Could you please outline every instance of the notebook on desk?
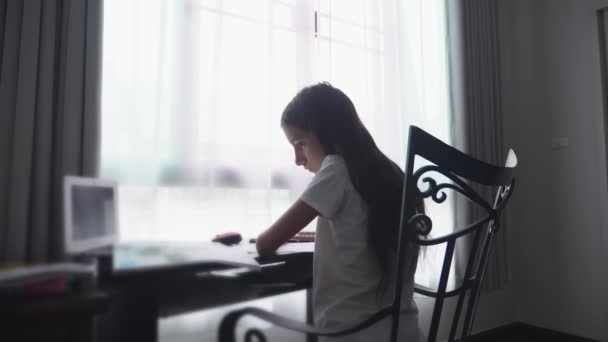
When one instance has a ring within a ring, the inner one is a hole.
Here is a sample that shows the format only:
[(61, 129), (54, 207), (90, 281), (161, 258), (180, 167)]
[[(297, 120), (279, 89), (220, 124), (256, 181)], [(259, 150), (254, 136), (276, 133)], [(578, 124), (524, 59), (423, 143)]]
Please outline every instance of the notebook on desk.
[(116, 275), (156, 271), (162, 271), (174, 269), (198, 267), (204, 269), (206, 265), (213, 268), (223, 265), (227, 267), (245, 267), (256, 271), (261, 268), (255, 258), (258, 253), (251, 253), (244, 245), (226, 246), (220, 243), (210, 242), (133, 242), (117, 244), (114, 249), (113, 264), (113, 270)]

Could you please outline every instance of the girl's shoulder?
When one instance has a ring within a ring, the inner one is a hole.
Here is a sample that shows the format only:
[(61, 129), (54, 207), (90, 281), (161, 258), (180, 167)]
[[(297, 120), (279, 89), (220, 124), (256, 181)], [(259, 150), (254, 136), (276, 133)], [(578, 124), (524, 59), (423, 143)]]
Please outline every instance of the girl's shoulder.
[(314, 176), (317, 178), (331, 178), (335, 179), (350, 180), (347, 166), (345, 161), (343, 157), (339, 155), (332, 154), (325, 157), (322, 163), (319, 172)]
[(335, 154), (330, 154), (332, 155), (327, 155), (324, 159), (321, 165), (321, 170), (325, 168), (325, 169), (329, 169), (337, 171), (343, 171), (347, 170), (346, 165), (346, 163), (343, 157), (339, 155)]
[(342, 184), (342, 186), (352, 187), (351, 181), (347, 165), (345, 160), (342, 156), (335, 154), (325, 156), (319, 171), (315, 176), (316, 178), (323, 179), (330, 179), (337, 184), (338, 183)]

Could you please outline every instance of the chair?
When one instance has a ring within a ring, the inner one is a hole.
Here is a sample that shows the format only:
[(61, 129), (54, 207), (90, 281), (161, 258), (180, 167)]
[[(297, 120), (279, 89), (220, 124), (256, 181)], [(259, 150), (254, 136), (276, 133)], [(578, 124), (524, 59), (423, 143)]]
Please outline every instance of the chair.
[[(428, 238), (432, 225), (431, 219), (423, 214), (415, 215), (408, 220), (408, 226), (415, 227), (417, 234), (413, 234), (415, 243), (421, 246), (435, 246), (445, 244), (446, 248), (437, 290), (415, 284), (415, 293), (435, 298), (431, 322), (428, 335), (428, 342), (436, 341), (444, 300), (449, 297), (458, 296), (457, 306), (453, 316), (448, 341), (454, 341), (465, 302), (467, 307), (461, 331), (461, 341), (469, 336), (476, 311), (480, 290), (494, 237), (499, 228), (499, 219), (514, 189), (514, 178), (513, 173), (517, 164), (517, 160), (514, 150), (509, 150), (505, 167), (497, 167), (475, 159), (445, 144), (417, 127), (413, 126), (410, 129), (405, 191), (407, 195), (419, 190), (419, 180), (428, 184), (426, 189), (419, 193), (424, 198), (430, 198), (437, 203), (443, 203), (447, 197), (444, 190), (450, 189), (463, 195), (470, 201), (484, 209), (485, 215), (474, 222), (448, 235), (436, 238)], [(451, 291), (446, 291), (449, 274), (457, 240), (470, 237), (467, 265), (461, 284)], [(470, 186), (471, 182), (498, 189), (492, 206)], [(421, 167), (417, 171), (413, 169), (415, 155), (419, 156), (435, 164)], [(431, 177), (423, 175), (436, 171), (449, 179), (454, 183), (438, 183)], [(413, 205), (415, 198), (408, 196), (404, 207)]]
[[(409, 132), (408, 150), (405, 173), (405, 181), (397, 256), (396, 283), (393, 302), (365, 320), (357, 322), (338, 330), (320, 328), (286, 318), (258, 308), (244, 308), (230, 312), (223, 319), (220, 325), (218, 337), (220, 342), (236, 342), (236, 325), (241, 317), (250, 315), (287, 329), (304, 333), (314, 336), (343, 336), (360, 331), (387, 317), (392, 321), (390, 341), (397, 342), (402, 283), (402, 274), (405, 266), (406, 244), (412, 242), (421, 246), (447, 245), (438, 288), (436, 290), (416, 285), (415, 292), (436, 299), (433, 310), (431, 325), (428, 334), (428, 341), (436, 341), (444, 298), (458, 296), (458, 300), (450, 331), (449, 341), (454, 341), (464, 303), (468, 291), (467, 308), (461, 335), (461, 340), (469, 336), (487, 261), (494, 235), (498, 229), (499, 218), (514, 188), (513, 172), (517, 162), (514, 152), (510, 149), (506, 167), (499, 167), (488, 164), (473, 158), (444, 143), (417, 127), (411, 126)], [(447, 196), (445, 190), (456, 191), (487, 211), (487, 215), (473, 223), (448, 235), (436, 238), (428, 238), (432, 227), (432, 219), (425, 214), (417, 214), (406, 218), (405, 212), (412, 212), (421, 198), (430, 198), (437, 203), (443, 203)], [(472, 237), (464, 280), (455, 290), (446, 291), (449, 273), (457, 239), (466, 237)], [(493, 205), (488, 204), (466, 181), (497, 188), (497, 194)], [(245, 341), (250, 342), (254, 336), (261, 342), (266, 341), (265, 337), (258, 329), (250, 329), (245, 334)], [(417, 155), (432, 163), (414, 170), (414, 160)], [(430, 175), (440, 174), (453, 182), (438, 182)], [(424, 190), (420, 189), (419, 183), (427, 184)]]

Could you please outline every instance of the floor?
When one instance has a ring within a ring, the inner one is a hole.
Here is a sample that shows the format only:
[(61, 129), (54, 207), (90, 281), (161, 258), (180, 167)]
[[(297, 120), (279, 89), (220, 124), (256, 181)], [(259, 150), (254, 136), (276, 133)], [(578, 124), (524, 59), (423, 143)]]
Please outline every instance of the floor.
[[(217, 330), (221, 320), (226, 313), (241, 307), (253, 306), (269, 310), (294, 319), (305, 321), (305, 304), (306, 300), (305, 291), (300, 291), (267, 299), (248, 302), (218, 308), (159, 320), (159, 342), (217, 342)], [(269, 341), (305, 342), (305, 337), (282, 329), (272, 327), (268, 324), (260, 320), (244, 318), (239, 324), (239, 328), (244, 331), (248, 327), (254, 327), (263, 330)]]
[[(306, 296), (304, 290), (267, 299), (252, 301), (184, 315), (159, 320), (159, 342), (217, 342), (217, 330), (221, 320), (228, 312), (235, 309), (248, 306), (253, 306), (261, 308), (298, 320), (305, 321), (305, 308)], [(472, 342), (589, 342), (595, 342), (588, 339), (560, 334), (552, 331), (516, 323), (512, 323), (507, 326), (473, 336), (467, 341)], [(244, 330), (252, 326), (263, 331), (269, 342), (275, 341), (306, 342), (305, 336), (279, 328), (273, 327), (262, 321), (250, 318), (244, 318), (239, 324), (238, 336), (243, 336)], [(429, 320), (426, 314), (423, 309), (420, 316), (421, 322)], [(419, 308), (423, 307), (424, 303), (417, 301)]]

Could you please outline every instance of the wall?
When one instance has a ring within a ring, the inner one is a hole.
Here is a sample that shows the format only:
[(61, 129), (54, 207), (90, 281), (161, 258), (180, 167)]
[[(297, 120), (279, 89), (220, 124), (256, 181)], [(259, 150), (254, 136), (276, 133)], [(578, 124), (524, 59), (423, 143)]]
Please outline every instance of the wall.
[[(520, 160), (516, 192), (510, 210), (510, 247), (512, 266), (511, 292), (515, 320), (608, 342), (608, 262), (608, 233), (605, 214), (608, 209), (604, 129), (597, 36), (596, 9), (608, 5), (608, 1), (586, 0), (501, 0), (499, 10), (502, 71), (504, 130), (505, 141), (515, 147)], [(567, 148), (553, 149), (551, 142), (557, 138), (569, 138)]]

